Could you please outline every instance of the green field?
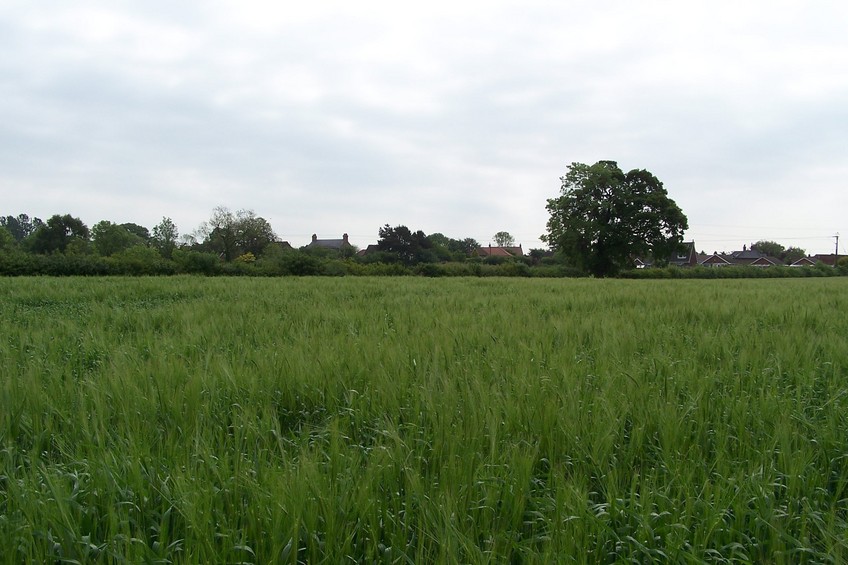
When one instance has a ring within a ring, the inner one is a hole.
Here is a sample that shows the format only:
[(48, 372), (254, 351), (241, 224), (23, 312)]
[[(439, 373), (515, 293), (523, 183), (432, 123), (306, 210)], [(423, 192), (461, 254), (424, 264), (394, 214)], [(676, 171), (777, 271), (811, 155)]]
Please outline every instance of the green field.
[(0, 278), (0, 563), (65, 562), (546, 563), (845, 563), (848, 552), (848, 279), (678, 281), (372, 278), (171, 278)]

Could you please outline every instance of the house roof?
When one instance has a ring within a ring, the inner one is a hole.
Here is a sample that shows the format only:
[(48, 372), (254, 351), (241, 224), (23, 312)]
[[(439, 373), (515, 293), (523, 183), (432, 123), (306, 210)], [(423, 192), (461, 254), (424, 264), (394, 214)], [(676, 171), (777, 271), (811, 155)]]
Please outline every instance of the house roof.
[(814, 259), (810, 257), (802, 257), (792, 263), (790, 266), (794, 267), (803, 266), (812, 266), (816, 263)]
[(764, 267), (779, 265), (784, 264), (779, 259), (763, 255), (756, 259), (747, 263), (748, 264), (754, 266), (766, 266)]
[(678, 251), (672, 252), (668, 260), (669, 264), (678, 266), (691, 265), (695, 265), (697, 255), (694, 241), (682, 243), (683, 248)]
[(379, 244), (369, 244), (363, 249), (357, 252), (357, 255), (362, 256), (377, 252), (379, 251)]
[(348, 234), (344, 234), (342, 239), (318, 239), (316, 234), (312, 234), (312, 240), (308, 245), (308, 247), (319, 247), (338, 250), (351, 245), (348, 240)]
[(475, 250), (475, 252), (478, 256), (485, 257), (491, 256), (510, 257), (523, 256), (524, 254), (521, 245), (514, 247), (497, 247), (495, 246), (481, 247)]
[(824, 254), (817, 254), (812, 256), (812, 260), (816, 262), (821, 262), (827, 265), (831, 266), (835, 266), (839, 259), (846, 257), (846, 255)]
[(725, 255), (721, 254), (713, 253), (714, 254), (703, 256), (699, 256), (699, 264), (706, 265), (730, 265), (731, 263)]
[(702, 254), (698, 254), (698, 264), (705, 265), (745, 265), (763, 267), (782, 265), (783, 263), (780, 259), (768, 256), (755, 250), (745, 249), (741, 251), (736, 251), (729, 253), (714, 253), (710, 255)]
[(731, 258), (735, 261), (743, 262), (744, 261), (755, 261), (765, 256), (765, 255), (756, 250), (750, 249), (744, 249), (741, 251), (735, 251), (730, 254)]

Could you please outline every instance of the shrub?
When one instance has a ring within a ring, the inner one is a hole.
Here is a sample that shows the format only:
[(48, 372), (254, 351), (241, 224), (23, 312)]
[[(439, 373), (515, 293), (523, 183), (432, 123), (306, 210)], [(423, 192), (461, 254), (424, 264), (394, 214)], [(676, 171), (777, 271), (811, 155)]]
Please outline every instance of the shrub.
[(134, 246), (115, 254), (107, 260), (112, 274), (119, 274), (136, 276), (143, 275), (169, 275), (176, 273), (176, 265), (171, 261), (164, 260), (156, 249), (143, 246)]
[(173, 259), (179, 272), (189, 274), (197, 274), (214, 275), (221, 272), (221, 264), (218, 256), (212, 253), (207, 253), (190, 250), (184, 250), (178, 249), (173, 252)]

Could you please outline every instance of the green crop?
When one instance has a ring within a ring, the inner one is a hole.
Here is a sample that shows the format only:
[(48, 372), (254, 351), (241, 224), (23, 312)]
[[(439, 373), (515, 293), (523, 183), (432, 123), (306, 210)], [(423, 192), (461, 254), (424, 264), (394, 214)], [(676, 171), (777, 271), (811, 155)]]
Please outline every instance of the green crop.
[(19, 278), (0, 281), (0, 562), (297, 563), (553, 563), (844, 563), (848, 558), (848, 285), (844, 279), (628, 281), (624, 280), (351, 278)]

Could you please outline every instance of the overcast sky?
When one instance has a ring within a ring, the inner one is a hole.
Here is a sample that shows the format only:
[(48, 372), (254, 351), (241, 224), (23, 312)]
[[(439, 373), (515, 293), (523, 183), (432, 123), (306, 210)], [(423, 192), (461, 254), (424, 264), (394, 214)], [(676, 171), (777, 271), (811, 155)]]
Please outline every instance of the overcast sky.
[(183, 233), (192, 232), (217, 206), (250, 209), (269, 220), (278, 235), (298, 247), (311, 237), (338, 238), (346, 231), (357, 246), (376, 242), (378, 228), (386, 223), (489, 243), (496, 231), (507, 230), (527, 249), (540, 246), (547, 219), (546, 199), (556, 196), (569, 163), (617, 160), (621, 169), (647, 169), (657, 176), (690, 220), (687, 235), (704, 252), (738, 249), (761, 238), (820, 252), (834, 252), (834, 234), (841, 231), (840, 253), (848, 247), (848, 3), (816, 1), (696, 1), (406, 2), (116, 1), (51, 2), (4, 0), (0, 5), (0, 215), (72, 213), (90, 226), (102, 219), (152, 226), (168, 215)]

